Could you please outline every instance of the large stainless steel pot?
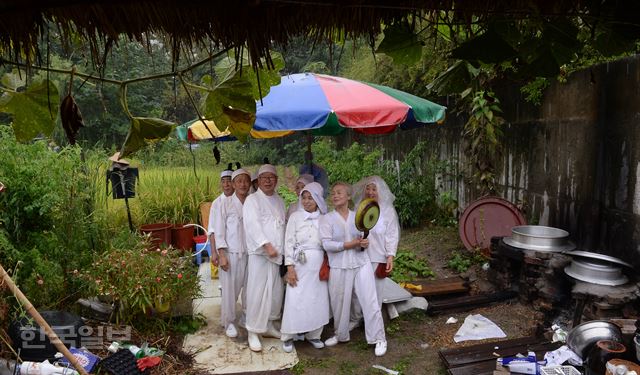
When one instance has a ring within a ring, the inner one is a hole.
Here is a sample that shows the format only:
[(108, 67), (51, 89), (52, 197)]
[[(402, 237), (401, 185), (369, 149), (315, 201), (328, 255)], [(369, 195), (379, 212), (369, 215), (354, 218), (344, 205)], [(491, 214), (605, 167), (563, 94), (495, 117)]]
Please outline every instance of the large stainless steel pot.
[(619, 343), (623, 342), (623, 337), (620, 328), (616, 325), (607, 321), (601, 320), (595, 320), (580, 324), (572, 329), (567, 336), (567, 346), (580, 356), (584, 360), (592, 347), (597, 341), (604, 340), (611, 340)]
[(569, 241), (569, 233), (561, 229), (544, 226), (527, 225), (525, 226), (516, 226), (512, 228), (512, 236), (503, 238), (504, 243), (513, 247), (524, 249), (549, 252), (561, 252), (575, 249), (575, 245)]

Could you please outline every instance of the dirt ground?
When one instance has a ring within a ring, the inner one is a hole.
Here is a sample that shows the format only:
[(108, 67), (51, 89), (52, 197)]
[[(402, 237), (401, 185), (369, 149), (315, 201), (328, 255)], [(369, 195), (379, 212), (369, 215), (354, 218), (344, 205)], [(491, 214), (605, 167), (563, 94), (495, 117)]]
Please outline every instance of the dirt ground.
[[(481, 314), (493, 321), (504, 331), (509, 339), (521, 337), (533, 334), (537, 321), (534, 317), (538, 314), (530, 307), (513, 301), (474, 309), (469, 311), (430, 316), (422, 312), (416, 311), (402, 315), (397, 319), (390, 321), (384, 312), (388, 345), (388, 353), (382, 358), (375, 357), (372, 346), (367, 346), (362, 327), (352, 331), (351, 342), (334, 347), (317, 350), (306, 343), (295, 343), (300, 363), (290, 371), (295, 374), (383, 374), (383, 372), (371, 367), (375, 364), (399, 371), (403, 374), (446, 374), (445, 370), (438, 356), (438, 349), (474, 345), (483, 341), (472, 341), (456, 344), (452, 338), (468, 314)], [(400, 247), (413, 250), (416, 254), (425, 258), (438, 278), (457, 275), (445, 267), (453, 251), (465, 251), (459, 239), (457, 228), (426, 227), (403, 232)], [(476, 284), (484, 282), (486, 273), (477, 265), (465, 273), (472, 281), (472, 291), (478, 289)], [(448, 324), (444, 322), (451, 316), (459, 320), (457, 324)], [(330, 336), (331, 331), (327, 326), (322, 338)]]

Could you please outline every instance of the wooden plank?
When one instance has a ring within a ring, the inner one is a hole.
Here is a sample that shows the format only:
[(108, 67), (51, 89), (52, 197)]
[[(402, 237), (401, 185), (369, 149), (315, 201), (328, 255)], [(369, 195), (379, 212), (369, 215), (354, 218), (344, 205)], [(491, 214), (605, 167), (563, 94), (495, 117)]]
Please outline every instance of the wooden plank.
[[(538, 358), (543, 358), (546, 352), (557, 349), (561, 343), (553, 343), (546, 341), (539, 341), (544, 339), (537, 338), (537, 342), (526, 344), (520, 344), (515, 346), (505, 347), (501, 347), (499, 342), (493, 342), (494, 347), (480, 351), (473, 351), (469, 353), (462, 353), (451, 356), (446, 356), (445, 364), (448, 368), (461, 367), (468, 367), (478, 363), (489, 362), (492, 364), (491, 370), (495, 370), (495, 360), (499, 357), (504, 357), (513, 356), (519, 353), (524, 354), (530, 351), (535, 352)], [(496, 345), (500, 349), (493, 349)], [(473, 372), (466, 372), (469, 374), (475, 373)], [(499, 355), (498, 357), (494, 353)]]
[(496, 367), (495, 360), (491, 361), (487, 361), (475, 363), (471, 364), (467, 366), (451, 368), (448, 370), (448, 374), (453, 375), (492, 375)]
[(479, 305), (483, 305), (506, 300), (517, 297), (518, 293), (514, 291), (500, 291), (495, 293), (472, 296), (455, 297), (439, 300), (429, 301), (429, 307), (427, 311), (429, 313), (436, 313), (444, 311), (456, 309), (459, 310), (466, 310), (477, 307)]
[(433, 280), (417, 280), (410, 282), (413, 284), (422, 286), (422, 290), (419, 291), (407, 289), (413, 296), (424, 297), (463, 293), (467, 293), (469, 290), (469, 286), (468, 281), (459, 276), (455, 277)]
[(455, 355), (465, 353), (483, 352), (489, 350), (494, 351), (496, 346), (500, 348), (505, 348), (522, 345), (532, 344), (545, 341), (543, 337), (530, 336), (520, 338), (504, 340), (498, 340), (464, 347), (448, 348), (440, 350), (440, 353), (445, 356)]

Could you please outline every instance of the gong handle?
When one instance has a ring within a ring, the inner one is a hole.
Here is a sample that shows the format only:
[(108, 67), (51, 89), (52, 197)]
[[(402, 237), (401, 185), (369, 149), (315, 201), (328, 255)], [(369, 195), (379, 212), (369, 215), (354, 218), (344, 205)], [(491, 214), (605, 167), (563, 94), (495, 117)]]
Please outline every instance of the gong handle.
[[(364, 233), (363, 238), (364, 239), (366, 239), (367, 238), (369, 234), (369, 230), (367, 230), (365, 229), (363, 233)], [(361, 246), (360, 251), (364, 251), (365, 249), (366, 248), (362, 247)]]

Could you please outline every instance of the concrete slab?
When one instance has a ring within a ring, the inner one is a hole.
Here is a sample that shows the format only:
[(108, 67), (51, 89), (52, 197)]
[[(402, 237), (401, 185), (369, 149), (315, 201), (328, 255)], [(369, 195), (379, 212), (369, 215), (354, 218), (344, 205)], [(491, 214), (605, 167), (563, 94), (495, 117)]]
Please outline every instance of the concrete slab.
[(200, 277), (203, 297), (193, 301), (194, 314), (201, 314), (206, 318), (207, 324), (195, 333), (186, 336), (183, 345), (183, 350), (195, 354), (194, 359), (196, 368), (215, 374), (241, 373), (280, 370), (292, 367), (299, 361), (295, 350), (291, 353), (285, 353), (282, 349), (281, 340), (269, 338), (262, 338), (263, 351), (258, 353), (252, 352), (248, 347), (246, 330), (239, 328), (239, 336), (233, 339), (226, 336), (219, 322), (220, 312), (220, 292), (218, 279), (211, 279), (210, 264), (206, 262), (201, 264), (198, 273)]

